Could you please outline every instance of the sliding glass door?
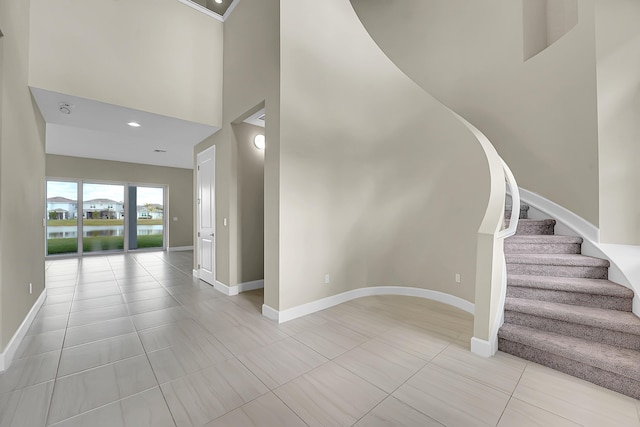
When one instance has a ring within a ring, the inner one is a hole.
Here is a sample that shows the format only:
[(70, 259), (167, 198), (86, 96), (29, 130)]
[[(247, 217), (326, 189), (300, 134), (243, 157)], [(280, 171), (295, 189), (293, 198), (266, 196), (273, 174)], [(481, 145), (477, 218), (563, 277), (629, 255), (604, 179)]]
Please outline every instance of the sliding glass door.
[(119, 251), (124, 249), (125, 230), (124, 197), (124, 185), (83, 183), (83, 221), (82, 228), (83, 252)]
[(77, 182), (56, 181), (47, 181), (46, 192), (46, 213), (47, 217), (46, 238), (46, 251), (47, 255), (53, 255), (74, 254), (78, 253), (78, 186)]
[(103, 183), (76, 181), (47, 180), (47, 226), (46, 255), (81, 255), (85, 253), (94, 253), (164, 248), (166, 231), (165, 222), (165, 188), (121, 183)]
[(164, 246), (164, 189), (159, 187), (154, 187), (130, 186), (130, 199), (136, 197), (136, 204), (135, 227), (131, 227), (136, 231), (130, 234), (129, 249), (144, 248), (160, 248)]

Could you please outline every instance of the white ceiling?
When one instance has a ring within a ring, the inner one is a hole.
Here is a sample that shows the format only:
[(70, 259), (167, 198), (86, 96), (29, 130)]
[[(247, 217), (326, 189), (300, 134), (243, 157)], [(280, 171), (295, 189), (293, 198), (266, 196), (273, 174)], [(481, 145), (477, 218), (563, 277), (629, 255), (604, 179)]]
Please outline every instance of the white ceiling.
[(264, 128), (265, 128), (265, 108), (262, 108), (262, 109), (258, 111), (252, 115), (243, 120), (243, 122)]
[[(192, 169), (193, 165), (193, 147), (203, 140), (216, 132), (220, 128), (202, 124), (72, 96), (32, 87), (31, 91), (46, 122), (46, 153), (80, 157)], [(66, 103), (72, 106), (70, 114), (60, 113), (60, 103)], [(140, 123), (142, 127), (134, 128), (126, 124), (133, 121)], [(166, 150), (162, 153), (155, 153), (155, 149)]]
[(221, 3), (218, 3), (214, 0), (177, 0), (180, 2), (208, 15), (220, 21), (224, 22), (235, 8), (239, 0), (221, 0)]

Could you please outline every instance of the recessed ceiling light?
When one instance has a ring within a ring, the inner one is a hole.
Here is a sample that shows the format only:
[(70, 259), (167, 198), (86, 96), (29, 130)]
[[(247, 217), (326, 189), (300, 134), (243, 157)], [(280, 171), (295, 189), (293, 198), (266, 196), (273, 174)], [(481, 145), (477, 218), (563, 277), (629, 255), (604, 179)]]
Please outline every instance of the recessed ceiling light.
[(216, 0), (214, 1), (218, 4), (220, 4), (224, 1), (220, 0)]
[(261, 134), (257, 134), (254, 139), (254, 143), (255, 147), (261, 150), (265, 148), (265, 136)]
[(135, 122), (129, 122), (128, 125), (132, 127), (140, 127), (141, 125), (139, 123)]

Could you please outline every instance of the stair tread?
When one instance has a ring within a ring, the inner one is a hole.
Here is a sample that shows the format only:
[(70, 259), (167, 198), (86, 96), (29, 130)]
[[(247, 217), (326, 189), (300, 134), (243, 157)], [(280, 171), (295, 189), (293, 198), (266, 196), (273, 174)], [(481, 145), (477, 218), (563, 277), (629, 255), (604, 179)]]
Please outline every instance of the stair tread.
[(635, 380), (640, 381), (640, 352), (578, 338), (566, 336), (512, 324), (504, 324), (500, 329), (498, 334), (500, 338), (515, 342), (595, 367), (627, 377)]
[(631, 299), (634, 295), (633, 291), (623, 286), (605, 279), (596, 279), (578, 278), (545, 276), (523, 275), (512, 275), (508, 275), (508, 286), (525, 287), (540, 289), (571, 292), (627, 298)]
[(533, 264), (542, 265), (565, 266), (575, 266), (582, 267), (586, 266), (591, 267), (609, 267), (610, 264), (608, 260), (577, 254), (505, 254), (505, 257), (507, 264)]
[(580, 237), (571, 236), (551, 235), (515, 235), (505, 239), (505, 242), (511, 243), (534, 244), (581, 244), (584, 240)]
[(505, 301), (505, 310), (513, 311), (545, 318), (594, 327), (636, 335), (640, 335), (640, 319), (630, 312), (579, 306), (518, 298), (507, 297)]
[[(549, 219), (519, 219), (519, 224), (544, 225), (555, 225), (556, 221), (557, 220)], [(507, 226), (510, 220), (506, 218), (505, 222)]]

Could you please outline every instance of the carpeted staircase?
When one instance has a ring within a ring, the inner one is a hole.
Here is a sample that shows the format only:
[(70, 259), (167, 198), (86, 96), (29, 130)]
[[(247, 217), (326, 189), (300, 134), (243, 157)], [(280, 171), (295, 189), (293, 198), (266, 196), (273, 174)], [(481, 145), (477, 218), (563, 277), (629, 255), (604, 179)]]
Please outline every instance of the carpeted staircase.
[[(528, 206), (522, 205), (516, 234), (505, 241), (505, 254), (507, 265), (507, 288), (504, 324), (498, 333), (500, 350), (569, 374), (640, 400), (640, 319), (631, 313), (634, 291), (607, 280), (609, 261), (581, 255), (582, 238), (554, 235), (555, 219), (537, 220), (527, 219)], [(512, 213), (507, 209), (506, 218)]]

